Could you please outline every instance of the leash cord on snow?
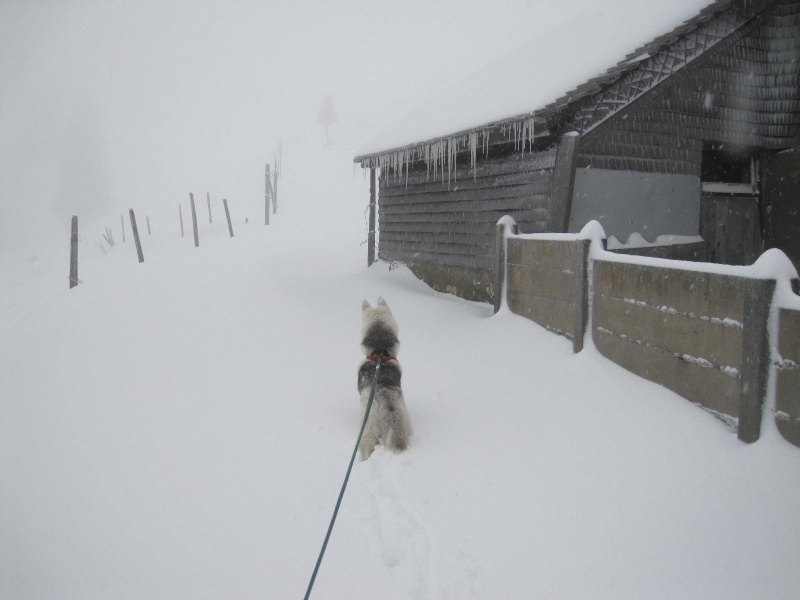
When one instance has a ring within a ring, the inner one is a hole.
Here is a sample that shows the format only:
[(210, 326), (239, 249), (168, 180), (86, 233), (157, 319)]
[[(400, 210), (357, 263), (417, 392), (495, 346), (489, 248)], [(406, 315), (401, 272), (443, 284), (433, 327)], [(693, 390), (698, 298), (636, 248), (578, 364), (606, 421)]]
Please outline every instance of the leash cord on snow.
[(312, 589), (328, 543), (341, 503), (349, 478), (360, 444), (374, 398), (381, 361), (376, 361), (376, 370), (372, 381), (370, 393), (363, 420), (361, 427), (345, 477), (335, 507), (321, 550), (314, 569), (305, 595), (303, 600), (308, 600)]

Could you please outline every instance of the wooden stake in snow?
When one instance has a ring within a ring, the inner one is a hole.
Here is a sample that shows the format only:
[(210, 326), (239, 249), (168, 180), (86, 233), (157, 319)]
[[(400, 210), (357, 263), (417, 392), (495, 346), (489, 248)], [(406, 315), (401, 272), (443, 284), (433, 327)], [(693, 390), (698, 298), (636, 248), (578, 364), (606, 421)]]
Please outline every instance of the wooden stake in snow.
[(151, 230), (149, 218), (149, 215), (146, 215), (146, 220), (148, 235), (149, 237), (151, 234)]
[(209, 223), (212, 224), (212, 215), (210, 201), (210, 195), (208, 191), (207, 194), (207, 203), (208, 207)]
[(181, 237), (184, 237), (184, 225), (182, 215), (182, 209), (180, 203), (179, 206), (179, 215), (181, 231)]
[(79, 282), (78, 277), (78, 216), (72, 216), (71, 225), (71, 241), (70, 264), (70, 272), (69, 277), (70, 285), (70, 289), (77, 286)]
[(199, 243), (198, 228), (196, 210), (193, 194), (194, 193), (190, 193), (190, 201), (192, 218), (194, 237), (194, 243), (195, 247), (199, 247)]
[(121, 215), (121, 222), (122, 236), (122, 240), (124, 244), (126, 240), (125, 232), (124, 223), (124, 217), (125, 216)]
[(231, 219), (228, 206), (227, 199), (223, 199), (224, 208), (226, 216), (229, 231), (230, 237), (234, 237), (234, 235), (232, 227)]
[(270, 199), (272, 191), (271, 183), (270, 178), (270, 165), (267, 163), (265, 166), (265, 225), (269, 225), (270, 221)]
[(134, 240), (136, 247), (138, 258), (139, 263), (143, 263), (144, 261), (143, 253), (139, 235), (138, 228), (136, 222), (135, 215), (133, 209), (129, 210), (130, 219)]

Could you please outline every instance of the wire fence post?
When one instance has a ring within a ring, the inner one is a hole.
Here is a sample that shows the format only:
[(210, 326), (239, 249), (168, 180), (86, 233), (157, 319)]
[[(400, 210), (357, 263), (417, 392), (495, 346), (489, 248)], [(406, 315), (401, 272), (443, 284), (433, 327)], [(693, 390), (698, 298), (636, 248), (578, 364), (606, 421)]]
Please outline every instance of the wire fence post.
[(129, 211), (131, 226), (136, 247), (139, 264), (144, 262), (143, 252), (140, 239), (135, 217), (134, 210), (130, 209)]
[(227, 221), (230, 237), (234, 237), (233, 229), (232, 226), (231, 219), (228, 206), (227, 199), (223, 199), (223, 203)]
[(192, 219), (193, 227), (194, 239), (194, 243), (195, 247), (199, 247), (199, 240), (197, 219), (195, 203), (193, 197), (193, 193), (190, 193), (190, 202)]
[(71, 223), (71, 241), (70, 264), (70, 272), (69, 277), (70, 285), (70, 289), (77, 286), (79, 282), (78, 277), (78, 242), (79, 238), (78, 233), (78, 216), (72, 216)]
[(272, 188), (270, 180), (270, 165), (267, 163), (265, 166), (265, 225), (270, 225), (270, 199), (272, 192)]

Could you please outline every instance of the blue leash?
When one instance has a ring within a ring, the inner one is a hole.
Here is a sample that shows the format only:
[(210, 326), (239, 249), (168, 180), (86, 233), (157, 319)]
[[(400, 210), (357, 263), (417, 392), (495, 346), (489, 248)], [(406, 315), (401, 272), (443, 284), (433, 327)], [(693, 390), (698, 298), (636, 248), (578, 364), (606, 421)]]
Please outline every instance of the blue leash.
[(378, 374), (382, 363), (379, 360), (376, 365), (376, 371), (372, 383), (368, 402), (359, 434), (336, 504), (322, 547), (313, 572), (305, 595), (303, 600), (308, 600), (324, 555), (342, 500), (349, 478), (367, 421), (376, 390)]

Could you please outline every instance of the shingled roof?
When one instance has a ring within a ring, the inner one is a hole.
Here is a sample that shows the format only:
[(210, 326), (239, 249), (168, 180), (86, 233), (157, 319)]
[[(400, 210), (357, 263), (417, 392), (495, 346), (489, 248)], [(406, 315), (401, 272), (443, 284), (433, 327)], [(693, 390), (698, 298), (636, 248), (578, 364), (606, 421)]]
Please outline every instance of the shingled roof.
[(474, 161), (476, 148), (488, 146), (490, 135), (493, 143), (504, 140), (523, 145), (532, 142), (534, 135), (552, 135), (569, 131), (587, 132), (705, 52), (747, 25), (754, 26), (763, 12), (782, 4), (788, 4), (790, 0), (717, 0), (707, 5), (695, 16), (670, 31), (635, 49), (604, 73), (589, 80), (550, 102), (526, 112), (513, 114), (461, 130), (405, 144), (386, 147), (374, 146), (353, 159), (364, 167), (387, 167), (400, 171), (412, 161), (423, 160), (443, 167), (456, 153), (470, 150)]

